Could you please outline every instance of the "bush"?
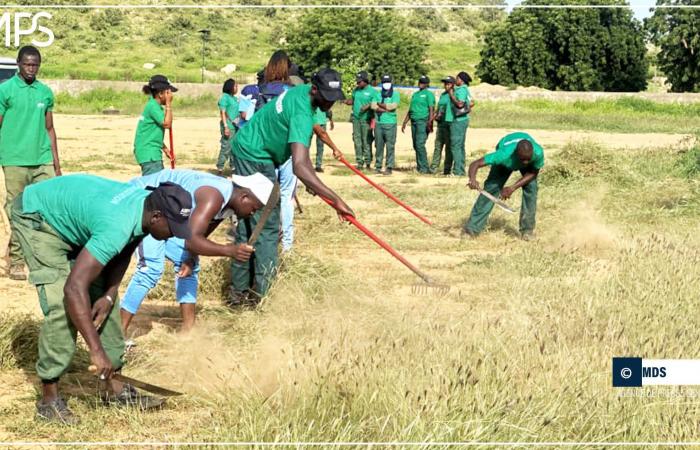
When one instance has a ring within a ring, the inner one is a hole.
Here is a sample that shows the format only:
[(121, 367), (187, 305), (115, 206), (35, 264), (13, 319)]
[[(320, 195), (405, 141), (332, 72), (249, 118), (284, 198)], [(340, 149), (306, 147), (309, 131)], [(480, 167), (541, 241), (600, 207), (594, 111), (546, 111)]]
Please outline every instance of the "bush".
[[(651, 35), (652, 42), (659, 46), (660, 51), (657, 57), (658, 66), (665, 74), (673, 92), (700, 92), (700, 11), (688, 9), (668, 8), (657, 8), (651, 18), (646, 20), (646, 26)], [(697, 0), (658, 0), (657, 5), (698, 5)]]
[[(632, 17), (632, 12), (626, 9), (601, 9), (517, 9), (509, 15), (505, 23), (496, 26), (486, 33), (484, 47), (481, 52), (482, 59), (477, 68), (477, 74), (484, 82), (506, 85), (515, 84), (553, 89), (589, 91), (639, 91), (646, 88), (648, 69), (644, 39), (640, 23)], [(527, 5), (541, 4), (543, 0), (526, 0)], [(553, 4), (564, 4), (562, 0), (556, 0)]]

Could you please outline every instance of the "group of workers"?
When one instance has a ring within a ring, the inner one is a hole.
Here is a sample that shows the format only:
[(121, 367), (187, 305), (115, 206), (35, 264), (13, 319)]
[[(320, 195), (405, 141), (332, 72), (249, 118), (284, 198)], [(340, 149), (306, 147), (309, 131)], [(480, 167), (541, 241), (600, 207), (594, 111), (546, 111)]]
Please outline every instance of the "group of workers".
[[(327, 200), (343, 220), (355, 212), (316, 175), (323, 170), (318, 157), (312, 165), (310, 151), (312, 135), (331, 147), (336, 157), (341, 156), (324, 127), (334, 104), (345, 100), (340, 73), (330, 68), (320, 69), (305, 83), (283, 51), (273, 54), (258, 84), (244, 87), (238, 100), (236, 83), (227, 81), (219, 106), (221, 129), (220, 170), (228, 160), (235, 174), (229, 179), (200, 171), (164, 169), (162, 155), (170, 155), (163, 134), (172, 124), (172, 94), (178, 90), (162, 75), (153, 76), (143, 90), (150, 97), (137, 125), (133, 152), (142, 174), (126, 183), (86, 174), (61, 175), (52, 115), (53, 95), (48, 87), (36, 79), (42, 57), (37, 49), (28, 45), (19, 50), (17, 75), (0, 86), (0, 163), (4, 171), (7, 196), (6, 209), (11, 225), (9, 278), (25, 279), (25, 264), (29, 271), (29, 282), (35, 286), (44, 320), (41, 326), (36, 370), (42, 386), (36, 412), (39, 418), (70, 425), (79, 422), (59, 393), (59, 379), (66, 372), (75, 352), (78, 331), (84, 338), (101, 385), (102, 400), (106, 406), (130, 405), (145, 409), (161, 406), (162, 399), (145, 395), (112, 377), (124, 366), (126, 330), (150, 289), (154, 287), (163, 274), (165, 258), (175, 263), (176, 291), (185, 329), (194, 325), (200, 255), (232, 258), (232, 301), (251, 301), (266, 295), (277, 270), (279, 235), (285, 221), (283, 185), (293, 194), (297, 177), (310, 192)], [(506, 135), (497, 145), (496, 151), (470, 164), (469, 187), (479, 189), (475, 174), (481, 166), (492, 166), (484, 187), (488, 192), (508, 198), (516, 188), (524, 188), (521, 228), (524, 237), (534, 230), (538, 172), (544, 163), (542, 148), (526, 133)], [(354, 133), (362, 151), (356, 155), (358, 167), (370, 163), (365, 145), (369, 138), (367, 116), (369, 110), (379, 118), (374, 133), (378, 148), (376, 169), (382, 169), (384, 145), (387, 149), (386, 171), (392, 171), (398, 97), (388, 76), (382, 78), (381, 99), (363, 92), (368, 77), (362, 72), (352, 96)], [(424, 77), (403, 126), (410, 119), (417, 154), (435, 119), (454, 124), (469, 101), (468, 90), (462, 91), (462, 83), (445, 81), (459, 87), (446, 89), (447, 100), (435, 112), (434, 101), (425, 90), (430, 82)], [(464, 232), (472, 236), (482, 231), (493, 204), (480, 197)], [(235, 223), (234, 243), (220, 244), (208, 238), (217, 226), (230, 219)], [(467, 130), (466, 125), (448, 126), (453, 170), (458, 171), (460, 159), (451, 148), (464, 152), (464, 141), (451, 135)], [(137, 257), (137, 268), (120, 303), (119, 288), (133, 254)], [(511, 187), (504, 187), (510, 173), (517, 170), (524, 176)], [(257, 235), (261, 209), (270, 209), (261, 232)], [(280, 190), (281, 203), (274, 201), (274, 191)]]

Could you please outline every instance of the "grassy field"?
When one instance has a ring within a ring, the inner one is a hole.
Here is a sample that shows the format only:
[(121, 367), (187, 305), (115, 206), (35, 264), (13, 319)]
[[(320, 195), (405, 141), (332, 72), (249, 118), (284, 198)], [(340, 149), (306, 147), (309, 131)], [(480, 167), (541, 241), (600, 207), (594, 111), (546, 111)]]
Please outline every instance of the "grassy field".
[[(361, 221), (381, 235), (418, 266), (453, 288), (444, 298), (412, 295), (410, 286), (419, 280), (350, 226), (341, 226), (326, 206), (300, 191), (305, 213), (297, 217), (298, 236), (294, 253), (282, 260), (282, 272), (269, 297), (256, 310), (229, 310), (220, 304), (228, 265), (223, 261), (204, 261), (199, 327), (186, 337), (177, 333), (178, 315), (169, 281), (161, 284), (137, 318), (137, 349), (128, 355), (128, 374), (187, 392), (158, 413), (104, 409), (96, 404), (85, 351), (80, 352), (63, 385), (83, 423), (74, 429), (50, 426), (33, 421), (36, 384), (32, 376), (38, 320), (35, 314), (7, 313), (0, 318), (0, 440), (83, 441), (420, 441), (697, 441), (697, 410), (696, 391), (674, 388), (666, 396), (646, 397), (654, 388), (635, 391), (639, 397), (623, 397), (611, 385), (611, 357), (628, 355), (652, 358), (699, 358), (695, 343), (700, 337), (693, 301), (700, 287), (700, 258), (698, 233), (700, 176), (698, 144), (619, 150), (579, 139), (547, 153), (547, 165), (540, 178), (537, 241), (526, 243), (517, 238), (517, 216), (493, 212), (489, 230), (476, 241), (456, 238), (475, 198), (459, 178), (419, 177), (408, 171), (377, 180), (437, 223), (437, 229), (428, 228), (336, 165), (327, 165), (324, 179), (353, 205)], [(400, 153), (399, 165), (411, 163), (410, 152)]]
[[(641, 132), (662, 133), (697, 133), (700, 129), (700, 104), (682, 104), (660, 103), (634, 98), (622, 98), (615, 100), (578, 101), (570, 102), (547, 100), (519, 100), (511, 102), (478, 101), (471, 115), (471, 126), (483, 128), (534, 128), (576, 130), (588, 130), (637, 133)], [(72, 96), (66, 93), (58, 94), (56, 100), (56, 112), (71, 114), (100, 114), (110, 106), (116, 107), (122, 114), (137, 115), (142, 112), (146, 99), (142, 93), (99, 89)], [(199, 97), (176, 97), (174, 111), (176, 115), (198, 117), (215, 115), (217, 98), (207, 95)], [(337, 103), (333, 108), (335, 121), (349, 121), (351, 108)], [(399, 112), (399, 124), (408, 109), (410, 98), (402, 94)]]

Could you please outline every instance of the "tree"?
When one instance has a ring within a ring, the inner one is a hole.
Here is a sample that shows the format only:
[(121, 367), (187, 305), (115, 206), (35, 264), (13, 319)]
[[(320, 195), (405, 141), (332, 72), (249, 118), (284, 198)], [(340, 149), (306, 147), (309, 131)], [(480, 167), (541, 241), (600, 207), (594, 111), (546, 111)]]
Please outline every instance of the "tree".
[[(655, 8), (653, 16), (647, 20), (645, 25), (651, 36), (652, 42), (657, 45), (660, 49), (657, 59), (658, 66), (665, 74), (673, 92), (700, 92), (700, 11), (696, 9), (666, 8)], [(667, 6), (700, 5), (700, 0), (657, 0), (657, 6)]]
[(304, 68), (307, 73), (327, 66), (342, 72), (345, 84), (354, 85), (354, 78), (357, 70), (366, 70), (374, 77), (378, 77), (385, 73), (391, 74), (395, 83), (414, 83), (418, 77), (426, 72), (427, 68), (424, 62), (428, 40), (423, 36), (409, 31), (403, 18), (392, 12), (355, 9), (339, 9), (337, 10), (312, 10), (302, 15), (296, 25), (289, 30), (286, 37), (288, 54), (293, 61)]
[[(510, 85), (514, 84), (564, 90), (637, 91), (645, 89), (647, 83), (648, 63), (645, 57), (646, 51), (641, 23), (632, 17), (632, 12), (626, 8), (588, 8), (580, 9), (567, 8), (563, 9), (517, 9), (511, 13), (505, 22), (497, 25), (486, 33), (477, 74), (483, 81), (495, 84)], [(548, 4), (572, 4), (571, 0), (527, 0), (523, 3), (529, 5)], [(594, 4), (611, 4), (610, 0), (595, 0)], [(612, 4), (626, 4), (619, 0), (613, 0)], [(575, 4), (583, 4), (584, 0), (575, 0)]]

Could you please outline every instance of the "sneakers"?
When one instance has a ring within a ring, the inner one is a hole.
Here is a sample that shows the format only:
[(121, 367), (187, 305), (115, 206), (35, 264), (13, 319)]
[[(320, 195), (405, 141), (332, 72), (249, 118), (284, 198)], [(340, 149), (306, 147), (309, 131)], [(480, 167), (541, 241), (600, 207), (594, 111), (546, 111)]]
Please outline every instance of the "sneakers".
[(387, 168), (384, 172), (384, 175), (387, 176), (391, 176), (392, 174), (392, 170), (391, 168)]
[(380, 175), (378, 174), (382, 174), (382, 170), (380, 168), (376, 168), (375, 170), (375, 174)]
[(10, 279), (15, 280), (26, 280), (27, 278), (25, 271), (25, 267), (24, 264), (19, 263), (15, 263), (10, 265), (7, 274)]
[(56, 399), (48, 403), (44, 403), (43, 400), (38, 401), (36, 405), (37, 409), (37, 418), (39, 419), (61, 424), (66, 425), (76, 425), (80, 423), (80, 419), (69, 409), (65, 400), (58, 396)]
[(315, 171), (319, 173), (323, 173), (324, 171), (322, 167), (317, 167), (316, 166)]
[(115, 395), (112, 391), (104, 391), (100, 393), (102, 401), (105, 406), (115, 406), (134, 407), (143, 410), (153, 409), (161, 407), (165, 402), (164, 398), (141, 394), (132, 386), (125, 383), (120, 393)]

